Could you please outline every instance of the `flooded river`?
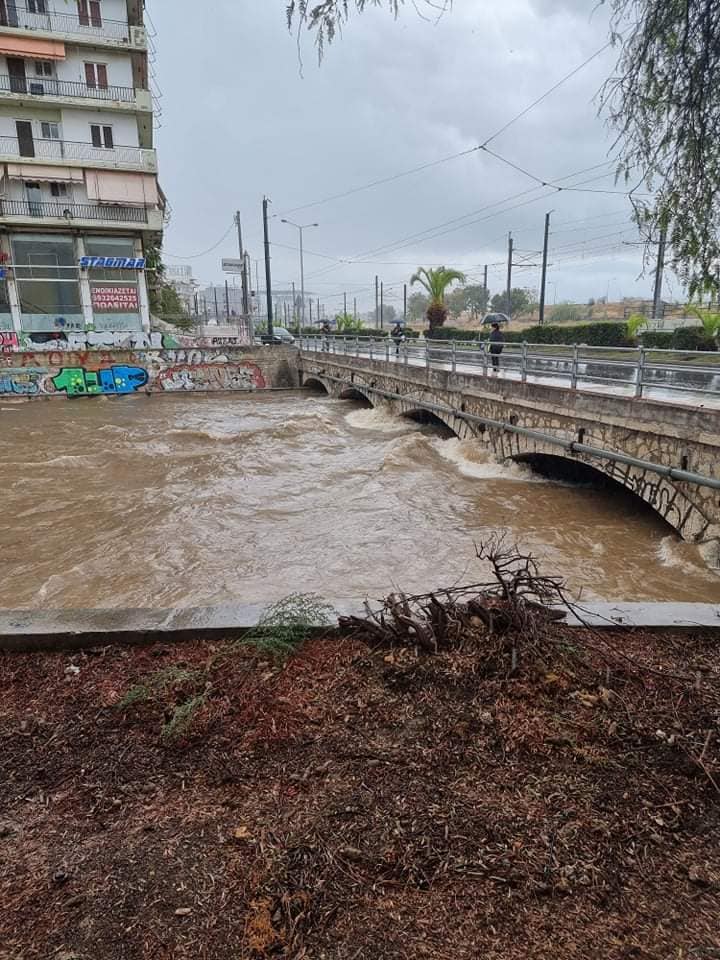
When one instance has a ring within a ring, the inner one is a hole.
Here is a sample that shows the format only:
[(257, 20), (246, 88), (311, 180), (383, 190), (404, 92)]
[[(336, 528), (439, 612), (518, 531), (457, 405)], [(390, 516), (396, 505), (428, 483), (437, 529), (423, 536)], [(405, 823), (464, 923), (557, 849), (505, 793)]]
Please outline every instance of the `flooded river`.
[(541, 560), (544, 572), (563, 575), (574, 593), (588, 599), (663, 599), (720, 601), (720, 576), (706, 567), (698, 548), (681, 542), (661, 520), (628, 494), (544, 480), (522, 465), (497, 465), (477, 444), (449, 438), (428, 427), (327, 397), (276, 394), (248, 397), (210, 395), (16, 404), (0, 403), (0, 471), (3, 487), (3, 521), (0, 531), (0, 606), (7, 608), (174, 606), (274, 600), (293, 592), (313, 591), (330, 598), (378, 597), (395, 587), (416, 591), (478, 578), (473, 544), (500, 527)]

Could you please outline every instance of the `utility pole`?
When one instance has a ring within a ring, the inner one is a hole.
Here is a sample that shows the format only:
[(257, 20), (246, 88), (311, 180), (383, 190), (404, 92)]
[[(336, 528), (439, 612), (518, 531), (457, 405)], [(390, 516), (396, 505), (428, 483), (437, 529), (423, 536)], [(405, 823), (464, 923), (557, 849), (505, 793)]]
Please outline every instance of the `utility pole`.
[(487, 277), (488, 279), (488, 266), (484, 264), (484, 279), (483, 283), (484, 291), (485, 311), (487, 311), (489, 307), (489, 299)]
[(267, 309), (267, 332), (269, 337), (273, 337), (273, 314), (270, 253), (270, 245), (268, 223), (268, 197), (263, 197), (263, 220), (264, 236), (265, 258), (266, 291)]
[(240, 212), (237, 210), (235, 219), (236, 221), (238, 236), (239, 254), (241, 262), (242, 280), (242, 309), (243, 315), (247, 318), (250, 313), (249, 290), (247, 267), (247, 262), (243, 245)]
[(652, 319), (659, 319), (662, 308), (662, 295), (664, 264), (667, 238), (667, 227), (663, 226), (661, 230), (658, 248), (655, 281), (653, 304), (653, 314)]
[(213, 291), (214, 296), (215, 316), (216, 323), (217, 323), (219, 316), (218, 304), (217, 291), (217, 287), (213, 286)]
[(550, 220), (552, 211), (546, 213), (545, 222), (542, 266), (539, 305), (539, 323), (541, 326), (544, 322), (545, 314), (546, 284), (547, 270), (548, 248)]
[(379, 279), (377, 275), (375, 277), (375, 326), (377, 330), (379, 327)]
[(508, 257), (507, 272), (506, 295), (506, 312), (509, 319), (512, 319), (511, 300), (512, 272), (513, 244), (512, 233), (508, 233)]
[(225, 294), (226, 316), (226, 321), (230, 322), (229, 321), (230, 313), (229, 286), (227, 278), (225, 281)]
[(311, 327), (313, 323), (313, 306), (312, 299), (310, 299), (309, 306), (309, 321)]
[(407, 284), (404, 284), (403, 299), (403, 314), (404, 322), (407, 322)]
[(357, 322), (357, 298), (355, 297), (353, 303), (354, 301), (354, 308), (353, 313), (354, 321)]
[(321, 317), (321, 311), (320, 300), (321, 299), (317, 298), (317, 320), (320, 321)]
[(343, 314), (345, 318), (347, 315), (347, 293), (343, 294), (344, 301)]
[(382, 281), (380, 284), (380, 329), (383, 329), (384, 323), (384, 284)]
[(297, 332), (301, 332), (299, 330), (297, 309), (296, 298), (296, 292), (295, 283), (293, 280), (292, 285), (292, 316), (294, 325), (298, 328)]

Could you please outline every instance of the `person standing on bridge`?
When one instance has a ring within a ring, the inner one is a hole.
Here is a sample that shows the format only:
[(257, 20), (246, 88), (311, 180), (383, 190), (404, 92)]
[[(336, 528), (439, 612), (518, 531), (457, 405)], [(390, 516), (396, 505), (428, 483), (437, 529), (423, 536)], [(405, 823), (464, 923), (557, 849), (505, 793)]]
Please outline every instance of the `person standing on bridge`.
[(492, 328), (489, 338), (490, 344), (490, 351), (492, 366), (492, 373), (498, 375), (500, 364), (500, 356), (503, 350), (503, 336), (500, 330), (500, 325), (496, 322), (491, 324)]
[(399, 357), (401, 344), (405, 338), (403, 326), (401, 322), (397, 321), (391, 331), (390, 335), (396, 346), (396, 357)]

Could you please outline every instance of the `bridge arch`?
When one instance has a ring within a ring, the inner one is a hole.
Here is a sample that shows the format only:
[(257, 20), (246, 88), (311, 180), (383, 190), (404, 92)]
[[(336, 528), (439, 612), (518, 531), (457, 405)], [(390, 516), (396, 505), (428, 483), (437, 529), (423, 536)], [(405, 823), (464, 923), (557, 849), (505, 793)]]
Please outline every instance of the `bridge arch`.
[(340, 385), (337, 395), (339, 399), (346, 400), (351, 400), (362, 401), (374, 407), (376, 402), (372, 394), (369, 390), (364, 390), (362, 384), (352, 385), (354, 386), (344, 385)]
[(302, 386), (316, 393), (332, 394), (331, 386), (321, 377), (314, 374), (308, 377), (303, 377)]
[(656, 513), (684, 539), (697, 542), (704, 542), (717, 536), (704, 512), (693, 498), (691, 489), (659, 474), (634, 466), (565, 451), (556, 446), (513, 435), (513, 451), (504, 458), (538, 467), (556, 465), (569, 474), (575, 467), (577, 479), (603, 478), (608, 484), (620, 486), (642, 501)]

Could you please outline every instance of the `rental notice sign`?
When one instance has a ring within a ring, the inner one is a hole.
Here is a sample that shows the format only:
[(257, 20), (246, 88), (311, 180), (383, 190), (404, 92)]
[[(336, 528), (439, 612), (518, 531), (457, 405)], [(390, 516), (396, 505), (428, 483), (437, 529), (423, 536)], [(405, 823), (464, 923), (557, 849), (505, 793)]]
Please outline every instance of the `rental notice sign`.
[(113, 311), (126, 312), (139, 310), (138, 288), (133, 286), (93, 286), (92, 291), (92, 307), (98, 311)]

